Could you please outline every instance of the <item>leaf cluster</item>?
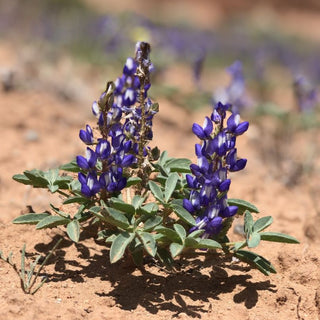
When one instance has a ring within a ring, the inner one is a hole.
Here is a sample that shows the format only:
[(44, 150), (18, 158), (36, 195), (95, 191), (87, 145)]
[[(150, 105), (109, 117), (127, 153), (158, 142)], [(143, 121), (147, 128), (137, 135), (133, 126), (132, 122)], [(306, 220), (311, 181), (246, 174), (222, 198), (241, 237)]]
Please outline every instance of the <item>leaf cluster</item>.
[[(110, 262), (115, 263), (124, 258), (132, 261), (137, 265), (142, 265), (148, 256), (169, 268), (174, 264), (174, 259), (188, 251), (204, 250), (208, 252), (217, 250), (224, 254), (231, 255), (247, 263), (256, 268), (266, 275), (276, 271), (269, 261), (257, 254), (244, 248), (254, 249), (262, 240), (269, 241), (291, 243), (298, 243), (297, 239), (284, 234), (264, 231), (272, 222), (272, 217), (262, 217), (254, 222), (252, 214), (260, 212), (252, 203), (239, 199), (228, 199), (228, 205), (238, 206), (238, 216), (244, 215), (244, 225), (245, 239), (238, 242), (231, 242), (227, 235), (234, 218), (225, 218), (224, 227), (219, 237), (207, 239), (203, 237), (204, 230), (196, 230), (190, 233), (190, 228), (196, 225), (195, 217), (186, 210), (182, 204), (184, 198), (188, 198), (190, 193), (186, 180), (186, 174), (190, 172), (190, 160), (172, 158), (168, 156), (167, 152), (163, 152), (156, 161), (151, 163), (150, 176), (146, 187), (132, 195), (141, 181), (140, 177), (134, 176), (128, 177), (127, 185), (123, 192), (107, 198), (97, 197), (88, 198), (82, 195), (79, 182), (72, 173), (81, 171), (74, 160), (57, 169), (44, 172), (39, 170), (26, 171), (13, 177), (18, 182), (38, 188), (44, 188), (53, 193), (58, 192), (63, 198), (63, 207), (73, 203), (72, 209), (64, 211), (50, 204), (51, 211), (45, 212), (24, 214), (13, 220), (14, 224), (32, 224), (38, 229), (50, 228), (64, 226), (68, 237), (74, 242), (78, 242), (81, 238), (81, 233), (84, 228), (91, 228), (95, 230), (97, 239), (104, 242), (110, 247), (109, 254)], [(71, 212), (76, 205), (76, 212)]]

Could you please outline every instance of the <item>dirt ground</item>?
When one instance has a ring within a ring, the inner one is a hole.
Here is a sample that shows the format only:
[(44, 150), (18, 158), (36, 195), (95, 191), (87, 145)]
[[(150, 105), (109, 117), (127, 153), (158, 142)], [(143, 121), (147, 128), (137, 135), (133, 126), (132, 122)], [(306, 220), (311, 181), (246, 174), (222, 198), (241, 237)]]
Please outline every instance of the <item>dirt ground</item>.
[[(64, 240), (45, 268), (44, 274), (49, 279), (35, 295), (23, 294), (18, 276), (9, 265), (0, 260), (0, 320), (53, 319), (75, 320), (80, 319), (100, 320), (113, 319), (188, 319), (192, 318), (254, 320), (281, 319), (313, 320), (320, 319), (320, 238), (318, 230), (320, 223), (320, 207), (316, 195), (320, 187), (317, 171), (300, 179), (290, 187), (273, 162), (269, 163), (261, 153), (261, 141), (268, 142), (269, 137), (264, 134), (257, 123), (251, 122), (248, 133), (239, 139), (238, 154), (248, 159), (247, 169), (234, 175), (229, 197), (244, 199), (253, 203), (261, 210), (259, 216), (272, 215), (275, 221), (269, 230), (287, 233), (299, 239), (300, 245), (262, 243), (256, 251), (270, 260), (279, 272), (268, 277), (242, 263), (235, 264), (219, 257), (202, 255), (179, 260), (177, 273), (170, 273), (153, 265), (146, 265), (144, 270), (133, 269), (121, 263), (109, 264), (107, 247), (85, 236), (79, 244)], [(14, 174), (33, 168), (46, 169), (56, 167), (83, 153), (84, 147), (78, 137), (79, 129), (94, 121), (90, 111), (91, 101), (98, 97), (100, 90), (94, 79), (89, 87), (78, 81), (80, 92), (75, 99), (68, 100), (59, 87), (60, 82), (53, 70), (47, 70), (48, 78), (56, 79), (49, 83), (43, 80), (46, 76), (37, 74), (41, 79), (42, 87), (37, 83), (22, 86), (10, 92), (0, 91), (0, 133), (1, 141), (0, 164), (0, 248), (7, 256), (12, 250), (14, 260), (19, 266), (20, 252), (24, 242), (29, 262), (39, 253), (46, 254), (63, 234), (63, 229), (58, 229), (35, 231), (34, 226), (13, 225), (11, 221), (26, 210), (28, 204), (37, 212), (48, 209), (48, 202), (59, 204), (60, 199), (40, 190), (33, 190), (12, 180)], [(160, 104), (160, 112), (155, 119), (153, 144), (173, 156), (193, 158), (195, 138), (190, 131), (193, 122), (202, 123), (204, 116), (210, 113), (210, 109), (191, 112), (176, 106), (162, 98), (158, 100)], [(0, 43), (0, 60), (2, 65), (17, 66), (17, 54), (8, 43)], [(320, 130), (316, 130), (295, 137), (290, 143), (290, 149), (299, 151), (312, 134), (314, 141), (320, 141)], [(313, 161), (319, 164), (318, 158)]]

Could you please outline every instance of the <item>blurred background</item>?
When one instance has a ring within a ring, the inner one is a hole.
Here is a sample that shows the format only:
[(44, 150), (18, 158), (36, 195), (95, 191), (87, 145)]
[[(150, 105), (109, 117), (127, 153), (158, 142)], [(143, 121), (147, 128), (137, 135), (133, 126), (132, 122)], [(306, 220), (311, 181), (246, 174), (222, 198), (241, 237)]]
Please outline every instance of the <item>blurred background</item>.
[[(32, 91), (45, 92), (64, 102), (76, 103), (80, 109), (90, 110), (89, 104), (103, 91), (107, 80), (114, 80), (120, 75), (126, 58), (134, 55), (135, 41), (149, 41), (152, 47), (152, 60), (155, 67), (151, 96), (187, 110), (191, 114), (219, 100), (231, 102), (242, 115), (253, 123), (251, 132), (252, 140), (259, 150), (262, 159), (273, 164), (274, 175), (285, 172), (285, 185), (293, 185), (303, 176), (317, 170), (319, 135), (320, 31), (320, 2), (316, 0), (297, 1), (264, 1), (236, 0), (222, 1), (200, 0), (168, 1), (136, 0), (132, 1), (100, 0), (0, 0), (0, 79), (3, 93)], [(293, 140), (298, 144), (299, 148), (292, 145)], [(3, 110), (7, 106), (0, 104)]]

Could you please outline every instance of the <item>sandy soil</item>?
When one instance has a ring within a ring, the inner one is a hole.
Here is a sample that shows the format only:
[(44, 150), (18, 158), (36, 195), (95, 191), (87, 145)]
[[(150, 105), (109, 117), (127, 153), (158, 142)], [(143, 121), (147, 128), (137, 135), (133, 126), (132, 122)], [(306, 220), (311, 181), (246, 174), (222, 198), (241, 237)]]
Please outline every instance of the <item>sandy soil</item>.
[[(23, 294), (17, 274), (9, 265), (0, 260), (0, 320), (37, 319), (62, 319), (66, 320), (87, 319), (188, 319), (192, 318), (211, 319), (231, 319), (236, 316), (238, 320), (257, 319), (261, 320), (272, 319), (320, 320), (320, 275), (319, 268), (320, 256), (318, 227), (320, 222), (320, 208), (312, 198), (313, 193), (320, 187), (317, 175), (302, 176), (295, 185), (287, 186), (282, 173), (275, 170), (275, 164), (261, 156), (261, 141), (272, 147), (272, 139), (264, 134), (259, 125), (252, 122), (248, 134), (239, 139), (238, 153), (249, 160), (246, 170), (234, 176), (230, 192), (231, 197), (244, 199), (254, 203), (261, 211), (260, 216), (272, 215), (275, 221), (272, 230), (291, 234), (300, 240), (300, 245), (291, 245), (268, 243), (262, 244), (257, 251), (272, 261), (279, 273), (267, 277), (243, 264), (233, 264), (216, 256), (191, 257), (177, 261), (178, 272), (168, 273), (154, 265), (146, 265), (143, 270), (133, 269), (121, 263), (110, 265), (108, 261), (108, 248), (86, 235), (78, 245), (65, 239), (45, 268), (44, 275), (48, 276), (48, 282), (34, 295)], [(90, 115), (90, 103), (84, 99), (69, 101), (61, 98), (61, 93), (36, 87), (32, 89), (20, 88), (8, 93), (0, 91), (0, 134), (1, 138), (0, 169), (0, 248), (6, 255), (12, 250), (14, 261), (19, 264), (21, 247), (26, 243), (28, 260), (32, 261), (38, 253), (47, 254), (64, 230), (55, 229), (35, 232), (34, 227), (12, 225), (11, 220), (25, 211), (28, 204), (37, 212), (47, 209), (49, 202), (59, 203), (59, 198), (54, 198), (44, 191), (30, 189), (11, 180), (12, 175), (33, 168), (45, 169), (57, 166), (72, 159), (75, 155), (83, 153), (84, 147), (78, 138), (78, 132), (86, 123), (94, 120)], [(202, 122), (209, 109), (192, 114), (164, 100), (160, 100), (160, 112), (154, 123), (154, 144), (169, 151), (172, 156), (193, 158), (193, 146), (196, 141), (190, 129), (193, 122)], [(301, 150), (301, 141), (308, 141), (311, 133), (302, 133), (290, 141), (290, 151)], [(10, 65), (13, 53), (6, 47), (1, 47), (0, 56), (6, 58)], [(88, 90), (94, 100), (100, 92), (96, 89)], [(319, 142), (320, 131), (313, 131), (312, 136)]]

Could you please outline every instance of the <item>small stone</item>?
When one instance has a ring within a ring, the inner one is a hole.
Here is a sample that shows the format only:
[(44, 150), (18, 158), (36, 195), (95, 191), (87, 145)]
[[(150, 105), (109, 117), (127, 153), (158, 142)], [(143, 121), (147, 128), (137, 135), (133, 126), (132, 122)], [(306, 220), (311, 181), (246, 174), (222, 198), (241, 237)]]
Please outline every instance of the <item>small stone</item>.
[(27, 141), (34, 142), (39, 140), (39, 135), (35, 130), (31, 130), (31, 129), (27, 131), (25, 135), (25, 138)]

